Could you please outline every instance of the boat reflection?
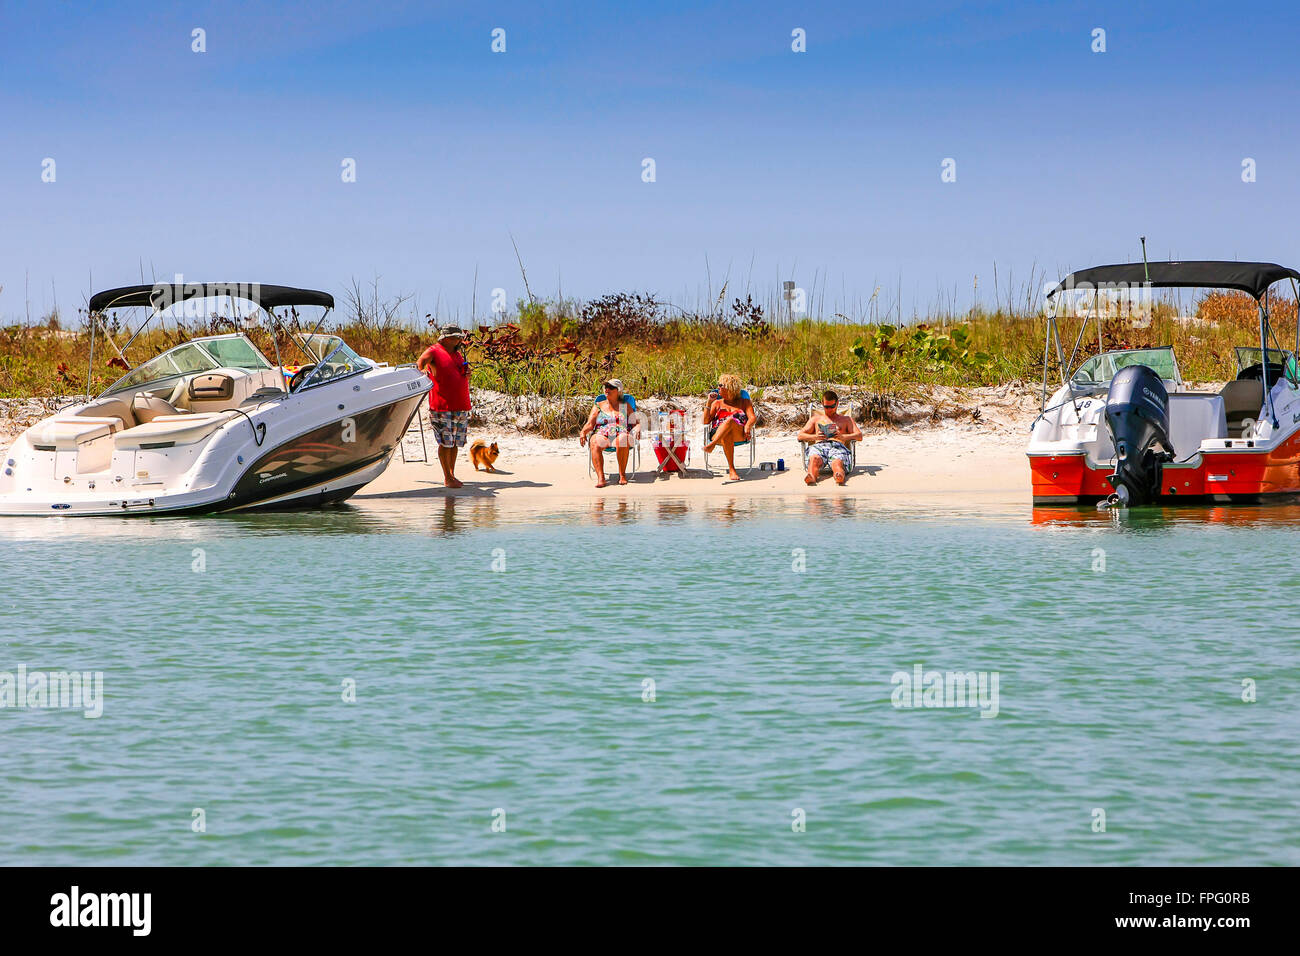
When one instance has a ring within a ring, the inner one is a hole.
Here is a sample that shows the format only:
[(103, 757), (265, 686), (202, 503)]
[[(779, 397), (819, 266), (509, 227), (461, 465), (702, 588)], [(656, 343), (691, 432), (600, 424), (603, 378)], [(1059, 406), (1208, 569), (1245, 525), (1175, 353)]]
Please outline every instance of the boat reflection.
[(1083, 527), (1092, 528), (1107, 525), (1123, 530), (1149, 531), (1181, 525), (1196, 524), (1232, 528), (1265, 527), (1300, 525), (1300, 504), (1247, 504), (1169, 507), (1147, 506), (1137, 508), (1097, 510), (1095, 506), (1061, 507), (1040, 506), (1032, 509), (1031, 525), (1049, 528)]

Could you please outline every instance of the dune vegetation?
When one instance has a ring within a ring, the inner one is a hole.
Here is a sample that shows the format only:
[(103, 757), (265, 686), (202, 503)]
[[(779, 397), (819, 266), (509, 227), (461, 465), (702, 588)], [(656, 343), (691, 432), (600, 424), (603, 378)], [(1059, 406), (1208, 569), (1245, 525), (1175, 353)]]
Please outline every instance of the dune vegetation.
[[(603, 377), (618, 376), (638, 396), (698, 395), (707, 390), (722, 372), (734, 372), (758, 391), (765, 386), (840, 383), (874, 394), (899, 394), (916, 385), (979, 386), (1041, 379), (1045, 321), (1041, 308), (952, 311), (904, 322), (854, 321), (843, 316), (776, 318), (750, 296), (687, 315), (649, 294), (617, 293), (586, 301), (535, 298), (518, 303), (515, 311), (474, 326), (468, 352), (475, 386), (513, 395), (564, 396), (594, 393)], [(31, 324), (0, 328), (0, 398), (98, 393), (128, 367), (115, 348), (123, 345), (141, 316), (104, 316), (112, 340), (98, 332), (91, 365), (91, 333), (84, 316), (69, 330), (55, 313)], [(1187, 380), (1212, 381), (1233, 377), (1233, 346), (1257, 343), (1258, 319), (1253, 299), (1237, 293), (1210, 293), (1189, 302), (1159, 301), (1142, 311), (1112, 314), (1102, 322), (1105, 348), (1173, 345)], [(354, 294), (328, 319), (324, 329), (338, 333), (363, 356), (395, 364), (412, 362), (433, 338), (432, 328), (448, 319), (403, 314), (401, 298), (385, 303)], [(214, 317), (151, 325), (132, 345), (127, 357), (134, 365), (188, 338), (242, 328), (270, 357), (275, 344), (265, 323)], [(1297, 321), (1295, 300), (1281, 297), (1273, 302), (1274, 325), (1287, 349)], [(310, 325), (287, 313), (278, 343), (287, 363), (304, 361), (290, 341)], [(1062, 343), (1068, 355), (1081, 320), (1067, 317), (1061, 324)], [(1078, 362), (1096, 350), (1096, 330), (1090, 330)]]

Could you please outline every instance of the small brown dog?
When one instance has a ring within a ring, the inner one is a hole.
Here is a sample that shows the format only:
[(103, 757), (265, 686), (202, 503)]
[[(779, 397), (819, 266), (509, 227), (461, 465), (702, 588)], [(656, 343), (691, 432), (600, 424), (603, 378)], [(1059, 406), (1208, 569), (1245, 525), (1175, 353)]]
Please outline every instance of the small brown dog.
[(476, 471), (480, 470), (480, 465), (488, 472), (492, 473), (496, 472), (493, 466), (500, 454), (497, 443), (493, 442), (490, 446), (481, 440), (477, 440), (472, 443), (470, 450), (470, 456), (474, 467)]

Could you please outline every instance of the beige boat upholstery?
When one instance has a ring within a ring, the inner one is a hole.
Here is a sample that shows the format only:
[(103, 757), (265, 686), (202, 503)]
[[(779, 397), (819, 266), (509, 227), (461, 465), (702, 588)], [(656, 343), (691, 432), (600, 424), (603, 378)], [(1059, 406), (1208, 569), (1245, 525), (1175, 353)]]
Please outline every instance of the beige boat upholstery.
[(37, 426), (31, 434), (31, 443), (38, 448), (74, 449), (80, 444), (111, 435), (121, 429), (122, 421), (115, 417), (86, 417), (79, 414), (65, 418), (57, 418)]
[(135, 393), (125, 392), (96, 399), (80, 410), (50, 421), (33, 432), (33, 444), (45, 448), (74, 449), (80, 444), (112, 433), (117, 448), (139, 448), (141, 443), (189, 444), (201, 440), (227, 420), (229, 411), (247, 402), (283, 397), (284, 392), (262, 384), (267, 375), (247, 374), (239, 370), (218, 370), (180, 378), (165, 399), (145, 389)]
[(201, 441), (237, 415), (232, 412), (216, 412), (157, 416), (152, 421), (115, 434), (113, 443), (117, 449), (136, 449), (147, 446), (186, 445)]
[(184, 398), (177, 403), (181, 408), (203, 413), (221, 411), (238, 407), (263, 385), (261, 375), (244, 373), (232, 374), (223, 370), (198, 374), (189, 381)]
[(145, 392), (140, 392), (135, 395), (131, 403), (131, 408), (137, 424), (146, 424), (161, 416), (175, 416), (182, 412), (168, 401)]
[(130, 399), (119, 395), (115, 395), (94, 400), (84, 408), (74, 414), (78, 417), (97, 418), (117, 418), (121, 423), (118, 430), (132, 427), (137, 424)]
[(1239, 437), (1245, 418), (1258, 419), (1264, 402), (1263, 383), (1259, 380), (1237, 380), (1228, 382), (1219, 393), (1224, 400), (1228, 432), (1231, 437)]

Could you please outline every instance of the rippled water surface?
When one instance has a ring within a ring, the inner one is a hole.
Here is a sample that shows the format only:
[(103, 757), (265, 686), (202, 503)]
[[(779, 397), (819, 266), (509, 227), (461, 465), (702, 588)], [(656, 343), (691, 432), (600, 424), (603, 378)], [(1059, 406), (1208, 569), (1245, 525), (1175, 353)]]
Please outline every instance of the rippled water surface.
[[(1300, 863), (1300, 633), (1291, 604), (1300, 592), (1300, 509), (1138, 510), (1123, 516), (974, 502), (928, 507), (844, 500), (616, 501), (522, 505), (489, 499), (350, 506), (322, 512), (193, 520), (0, 519), (0, 606), (6, 613), (0, 669), (103, 671), (103, 717), (88, 720), (80, 710), (0, 708), (6, 779), (0, 798), (0, 863), (300, 863), (862, 863), (937, 864)], [(997, 673), (997, 717), (973, 707), (894, 707), (895, 674), (923, 671)], [(194, 833), (195, 808), (202, 808), (207, 831)]]

